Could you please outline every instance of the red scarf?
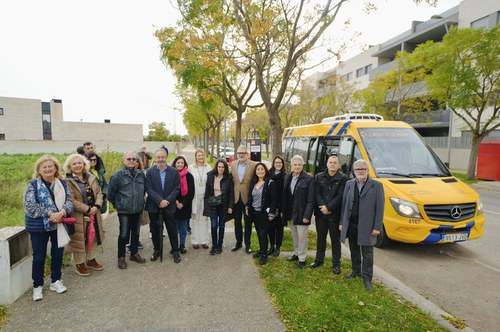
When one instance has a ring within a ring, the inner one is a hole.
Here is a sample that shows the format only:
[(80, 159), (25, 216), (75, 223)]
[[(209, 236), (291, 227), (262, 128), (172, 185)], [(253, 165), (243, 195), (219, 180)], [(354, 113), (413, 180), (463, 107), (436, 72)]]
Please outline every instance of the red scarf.
[(188, 169), (189, 168), (185, 167), (180, 171), (179, 170), (180, 178), (180, 184), (181, 194), (182, 196), (186, 196), (188, 192), (188, 187), (187, 183), (186, 174), (188, 173)]

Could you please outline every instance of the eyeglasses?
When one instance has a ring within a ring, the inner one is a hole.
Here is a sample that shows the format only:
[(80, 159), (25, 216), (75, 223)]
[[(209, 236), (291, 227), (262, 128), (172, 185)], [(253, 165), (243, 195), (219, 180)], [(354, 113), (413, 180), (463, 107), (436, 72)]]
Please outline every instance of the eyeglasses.
[(92, 158), (91, 157), (90, 162), (95, 162), (98, 160), (96, 158)]
[(354, 169), (354, 171), (361, 172), (369, 170), (366, 168), (356, 168), (358, 169)]
[(238, 155), (245, 155), (248, 153), (246, 152), (237, 152)]
[(138, 159), (136, 158), (126, 158), (127, 161), (135, 161)]

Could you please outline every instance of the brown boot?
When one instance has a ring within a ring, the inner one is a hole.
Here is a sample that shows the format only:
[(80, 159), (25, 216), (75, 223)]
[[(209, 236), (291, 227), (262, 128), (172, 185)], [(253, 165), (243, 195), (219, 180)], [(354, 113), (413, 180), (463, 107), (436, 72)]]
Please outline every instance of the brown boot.
[(127, 263), (125, 257), (119, 257), (118, 260), (118, 265), (119, 269), (126, 269), (127, 267)]
[(80, 263), (82, 264), (76, 264), (75, 267), (75, 271), (78, 275), (83, 276), (89, 276), (90, 274), (90, 273), (85, 263)]
[(134, 261), (141, 264), (146, 263), (146, 259), (142, 258), (137, 252), (135, 255), (131, 255), (130, 257), (130, 261)]
[(100, 264), (95, 260), (97, 259), (91, 259), (93, 260), (88, 260), (86, 263), (87, 267), (90, 269), (98, 271), (102, 271), (104, 268), (104, 266)]

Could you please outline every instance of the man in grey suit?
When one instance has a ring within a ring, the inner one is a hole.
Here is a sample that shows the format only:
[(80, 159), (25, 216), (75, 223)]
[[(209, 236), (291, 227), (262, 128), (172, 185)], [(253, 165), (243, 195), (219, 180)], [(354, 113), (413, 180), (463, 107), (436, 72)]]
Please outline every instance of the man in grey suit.
[(369, 166), (365, 160), (359, 159), (353, 165), (355, 175), (355, 179), (349, 180), (346, 184), (343, 196), (342, 206), (341, 223), (339, 227), (341, 231), (341, 241), (344, 242), (346, 238), (349, 238), (349, 247), (351, 252), (352, 272), (346, 275), (347, 279), (362, 276), (365, 288), (369, 291), (372, 291), (373, 263), (373, 247), (375, 244), (382, 227), (385, 200), (383, 186), (380, 182), (375, 181), (368, 176)]
[(179, 172), (174, 168), (166, 164), (167, 152), (161, 148), (155, 151), (155, 159), (156, 165), (148, 169), (146, 175), (146, 187), (147, 197), (145, 210), (149, 212), (150, 226), (154, 248), (154, 252), (151, 257), (151, 261), (156, 261), (160, 256), (160, 241), (163, 241), (159, 222), (160, 212), (167, 230), (171, 245), (174, 262), (178, 263), (182, 260), (179, 253), (178, 236), (177, 229), (174, 217), (176, 209), (176, 199), (180, 191), (180, 179)]

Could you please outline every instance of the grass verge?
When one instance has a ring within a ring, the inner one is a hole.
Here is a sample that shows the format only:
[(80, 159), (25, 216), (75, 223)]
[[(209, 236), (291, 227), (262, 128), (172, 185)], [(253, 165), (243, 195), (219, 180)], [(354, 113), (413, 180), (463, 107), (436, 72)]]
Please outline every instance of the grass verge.
[[(387, 291), (384, 287), (375, 283), (373, 292), (367, 293), (360, 278), (349, 280), (340, 275), (335, 275), (331, 272), (331, 262), (325, 262), (325, 266), (317, 269), (297, 269), (295, 263), (287, 262), (285, 258), (280, 257), (271, 260), (265, 266), (259, 266), (260, 273), (265, 282), (265, 286), (283, 321), (286, 325), (286, 331), (447, 331), (428, 315), (424, 313), (412, 304)], [(342, 272), (350, 271), (350, 263), (342, 260)], [(313, 262), (308, 258), (308, 263)]]
[[(291, 231), (287, 228), (285, 228), (282, 245), (280, 251), (286, 251), (293, 252), (294, 250), (293, 241)], [(308, 231), (308, 250), (316, 250), (317, 237), (317, 233), (314, 231)], [(259, 246), (258, 238), (255, 229), (253, 229), (251, 238), (252, 248), (254, 251), (258, 250)], [(331, 249), (331, 244), (327, 241), (327, 249)]]
[(473, 184), (478, 182), (480, 181), (476, 178), (471, 180), (467, 179), (466, 174), (458, 173), (453, 173), (453, 177), (454, 176), (463, 182), (470, 185), (471, 184)]

